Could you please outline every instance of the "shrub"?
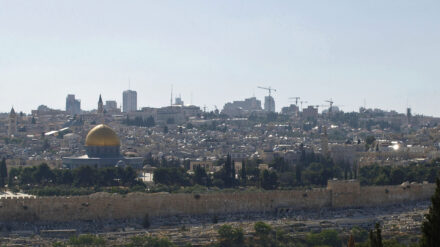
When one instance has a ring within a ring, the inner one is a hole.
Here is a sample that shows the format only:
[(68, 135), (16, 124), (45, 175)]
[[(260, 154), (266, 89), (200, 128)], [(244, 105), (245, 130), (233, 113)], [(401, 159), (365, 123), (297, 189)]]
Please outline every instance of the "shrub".
[(105, 241), (103, 238), (95, 236), (96, 235), (87, 234), (85, 235), (81, 235), (77, 237), (71, 237), (67, 243), (68, 245), (79, 246), (104, 246), (106, 242)]
[(308, 245), (313, 246), (325, 245), (335, 247), (341, 247), (342, 245), (341, 240), (338, 236), (338, 235), (337, 231), (333, 230), (325, 230), (317, 234), (311, 233), (306, 236), (306, 241)]
[(222, 225), (218, 231), (220, 239), (220, 246), (225, 247), (239, 246), (243, 246), (244, 242), (244, 234), (242, 229), (240, 228), (235, 228), (230, 225)]

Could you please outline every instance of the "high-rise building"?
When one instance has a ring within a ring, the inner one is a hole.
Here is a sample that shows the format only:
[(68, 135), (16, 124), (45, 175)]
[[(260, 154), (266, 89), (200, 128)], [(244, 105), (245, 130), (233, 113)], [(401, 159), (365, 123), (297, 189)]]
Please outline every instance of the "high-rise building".
[(67, 113), (72, 115), (76, 114), (80, 114), (81, 112), (81, 103), (79, 99), (75, 99), (75, 95), (71, 94), (69, 94), (66, 99), (66, 111)]
[(15, 112), (14, 108), (12, 108), (9, 115), (8, 131), (8, 135), (10, 138), (16, 134), (17, 130), (17, 114)]
[(318, 117), (318, 108), (316, 108), (312, 106), (308, 106), (307, 108), (303, 109), (302, 116), (305, 119), (317, 119)]
[(110, 101), (106, 101), (105, 106), (104, 105), (105, 110), (110, 111), (117, 110), (117, 102), (114, 100), (108, 100)]
[(264, 110), (270, 112), (275, 112), (275, 102), (273, 97), (271, 96), (266, 96), (265, 99), (264, 106)]
[(132, 90), (127, 90), (123, 92), (123, 112), (133, 112), (137, 110), (137, 92)]
[(254, 112), (257, 112), (262, 110), (261, 105), (261, 101), (256, 99), (257, 98), (253, 97), (251, 98), (246, 99), (243, 101), (235, 101), (227, 103), (224, 106), (222, 112), (223, 113), (227, 115), (237, 117), (244, 116), (248, 116)]

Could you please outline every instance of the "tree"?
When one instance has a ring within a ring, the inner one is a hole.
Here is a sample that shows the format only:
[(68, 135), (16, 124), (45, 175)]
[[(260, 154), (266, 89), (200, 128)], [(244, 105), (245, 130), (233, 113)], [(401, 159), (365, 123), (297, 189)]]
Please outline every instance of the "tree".
[(437, 246), (440, 242), (440, 184), (440, 178), (437, 178), (436, 183), (436, 189), (434, 194), (431, 199), (431, 205), (422, 226), (422, 232), (421, 247), (430, 247)]
[(235, 228), (230, 225), (224, 225), (219, 228), (218, 232), (220, 240), (220, 246), (223, 247), (243, 246), (244, 242), (244, 234), (242, 229), (240, 228)]
[(227, 157), (223, 168), (224, 172), (222, 174), (222, 180), (224, 181), (224, 185), (227, 187), (233, 187), (235, 183), (235, 169), (234, 164), (231, 158), (231, 156), (228, 152)]
[(206, 172), (205, 168), (204, 168), (199, 165), (194, 168), (194, 175), (193, 180), (194, 184), (197, 184), (206, 186), (210, 186), (210, 179)]
[(98, 237), (94, 235), (88, 234), (84, 234), (86, 235), (81, 235), (77, 237), (71, 237), (67, 243), (70, 246), (105, 246), (106, 242), (102, 237)]
[(273, 190), (277, 188), (278, 186), (278, 177), (276, 173), (277, 172), (269, 172), (268, 170), (264, 170), (261, 175), (260, 178), (260, 183), (262, 188), (266, 190)]
[(306, 239), (307, 246), (327, 246), (338, 247), (342, 246), (342, 244), (341, 240), (338, 235), (338, 232), (335, 230), (323, 230), (322, 232), (318, 233), (311, 233), (307, 234)]
[(374, 230), (370, 230), (369, 241), (370, 239), (370, 246), (373, 247), (383, 247), (382, 237), (381, 232), (380, 224), (378, 223), (375, 224), (375, 228)]
[(33, 179), (36, 183), (41, 184), (45, 184), (49, 182), (53, 182), (55, 179), (55, 175), (46, 163), (42, 163), (42, 164), (38, 166), (33, 174)]
[(6, 160), (3, 156), (0, 166), (0, 187), (4, 187), (5, 186), (8, 175), (6, 163)]
[(257, 236), (262, 237), (267, 237), (272, 231), (272, 227), (269, 225), (265, 223), (260, 221), (261, 222), (256, 222), (254, 226), (254, 230), (255, 230)]
[(256, 235), (261, 246), (271, 246), (270, 243), (271, 242), (270, 235), (272, 232), (272, 227), (269, 225), (265, 223), (260, 221), (260, 222), (255, 223), (254, 228)]
[(136, 247), (140, 246), (149, 247), (173, 247), (175, 246), (171, 241), (166, 238), (155, 237), (153, 236), (147, 235), (145, 236), (135, 236), (131, 238), (131, 242), (127, 245), (123, 245), (129, 247)]
[(355, 241), (353, 235), (350, 235), (347, 245), (347, 247), (355, 247)]
[(367, 136), (366, 141), (366, 149), (367, 151), (376, 140), (374, 136)]
[(97, 170), (89, 166), (82, 166), (77, 169), (74, 170), (74, 185), (77, 186), (83, 186), (87, 187), (95, 185), (98, 182), (96, 178), (97, 178)]
[(247, 178), (246, 168), (246, 164), (244, 160), (242, 162), (241, 175), (240, 173), (241, 177), (242, 185), (244, 185), (245, 187)]
[(273, 162), (272, 166), (275, 170), (279, 172), (283, 172), (287, 171), (288, 167), (287, 163), (285, 162), (284, 158), (280, 157), (276, 157)]
[(190, 184), (190, 182), (187, 174), (183, 168), (175, 168), (177, 167), (166, 168), (160, 167), (162, 168), (157, 168), (153, 173), (153, 179), (154, 183), (158, 184), (171, 185), (186, 186)]

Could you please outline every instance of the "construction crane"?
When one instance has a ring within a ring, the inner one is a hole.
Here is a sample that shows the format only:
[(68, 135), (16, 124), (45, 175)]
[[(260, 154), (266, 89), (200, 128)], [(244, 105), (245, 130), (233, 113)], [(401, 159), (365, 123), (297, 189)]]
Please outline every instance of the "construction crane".
[[(276, 92), (276, 89), (270, 87), (270, 86), (266, 88), (267, 87), (262, 87), (258, 86), (258, 88), (265, 90), (267, 90), (269, 94), (269, 100), (268, 98), (269, 106), (268, 108), (270, 108), (265, 110), (270, 111), (271, 111), (272, 107), (273, 107), (275, 106), (272, 106), (271, 99), (270, 100), (271, 96), (271, 92), (274, 91)], [(265, 105), (266, 107), (266, 102)]]
[(330, 104), (329, 110), (329, 113), (333, 112), (332, 111), (333, 106), (334, 102), (332, 99), (330, 99), (328, 100), (324, 101), (327, 102)]
[(258, 88), (266, 90), (269, 92), (269, 96), (271, 96), (271, 91), (275, 91), (276, 93), (276, 89), (269, 87), (265, 88), (267, 87), (262, 87), (258, 86)]
[(302, 107), (303, 103), (308, 103), (308, 101), (300, 101), (301, 106), (301, 110), (304, 108)]
[(289, 99), (294, 99), (295, 101), (295, 105), (298, 105), (298, 100), (301, 98), (299, 97), (289, 97)]
[(319, 108), (322, 107), (328, 107), (328, 105), (313, 105), (318, 111), (319, 113)]

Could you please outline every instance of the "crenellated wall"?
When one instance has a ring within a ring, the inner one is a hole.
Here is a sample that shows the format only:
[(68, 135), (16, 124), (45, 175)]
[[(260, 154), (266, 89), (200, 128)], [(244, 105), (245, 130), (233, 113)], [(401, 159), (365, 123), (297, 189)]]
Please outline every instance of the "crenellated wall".
[(358, 181), (329, 181), (328, 187), (324, 189), (279, 191), (255, 192), (219, 193), (213, 193), (196, 195), (192, 194), (159, 194), (133, 193), (126, 195), (99, 193), (88, 196), (24, 198), (16, 199), (9, 198), (0, 200), (0, 221), (59, 221), (112, 219), (135, 218), (143, 217), (148, 213), (150, 217), (181, 215), (225, 214), (248, 212), (275, 212), (278, 208), (301, 209), (308, 209), (352, 207), (375, 206), (402, 203), (409, 201), (426, 200), (434, 193), (435, 184), (417, 184), (406, 186), (384, 186), (360, 187)]

